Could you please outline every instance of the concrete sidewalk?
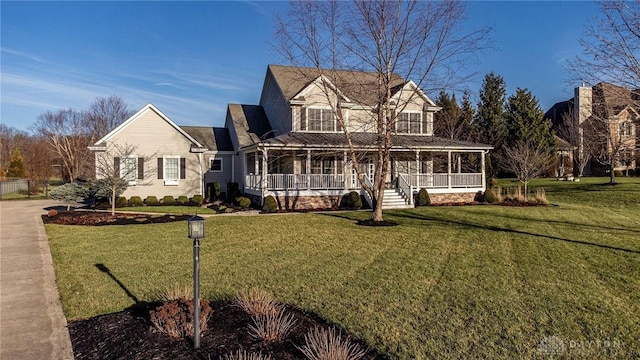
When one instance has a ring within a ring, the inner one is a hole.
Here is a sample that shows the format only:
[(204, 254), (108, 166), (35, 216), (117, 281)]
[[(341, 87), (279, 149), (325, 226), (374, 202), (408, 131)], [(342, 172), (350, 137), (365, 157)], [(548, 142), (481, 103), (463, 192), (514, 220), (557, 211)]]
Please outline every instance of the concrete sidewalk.
[(0, 360), (21, 359), (73, 359), (72, 347), (67, 327), (67, 323), (62, 311), (47, 237), (40, 216), (46, 212), (45, 207), (60, 206), (60, 203), (47, 200), (32, 200), (28, 201), (0, 201)]

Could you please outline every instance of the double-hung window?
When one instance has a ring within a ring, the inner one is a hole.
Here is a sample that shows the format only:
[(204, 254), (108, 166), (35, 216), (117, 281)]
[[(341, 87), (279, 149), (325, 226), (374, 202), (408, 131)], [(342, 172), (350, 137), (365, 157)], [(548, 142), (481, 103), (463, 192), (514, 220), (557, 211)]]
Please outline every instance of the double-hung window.
[(119, 171), (120, 178), (128, 181), (128, 185), (135, 185), (138, 177), (138, 157), (134, 155), (132, 156), (126, 156), (120, 158)]
[(180, 157), (176, 156), (166, 156), (163, 158), (164, 164), (163, 165), (164, 172), (163, 176), (165, 185), (177, 185), (179, 181), (180, 177)]
[(625, 121), (619, 124), (619, 134), (622, 136), (631, 136), (632, 134), (632, 123), (629, 121)]

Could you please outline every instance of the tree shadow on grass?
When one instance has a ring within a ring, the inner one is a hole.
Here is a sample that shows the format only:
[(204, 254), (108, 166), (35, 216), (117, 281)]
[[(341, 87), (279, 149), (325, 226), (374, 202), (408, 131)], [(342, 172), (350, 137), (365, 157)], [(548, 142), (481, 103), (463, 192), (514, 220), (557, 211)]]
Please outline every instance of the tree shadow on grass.
[(471, 228), (484, 229), (499, 232), (510, 233), (538, 237), (547, 239), (567, 242), (577, 244), (593, 246), (611, 250), (621, 251), (629, 253), (640, 254), (640, 251), (601, 244), (593, 243), (580, 240), (569, 239), (551, 235), (544, 234), (540, 234), (532, 232), (500, 227), (496, 226), (475, 224), (473, 223), (440, 218), (421, 215), (404, 211), (394, 211), (393, 215), (397, 217), (402, 217), (417, 220), (430, 221), (467, 227)]
[[(557, 224), (564, 225), (587, 228), (599, 230), (609, 230), (627, 232), (636, 233), (640, 233), (640, 228), (625, 228), (596, 225), (577, 222), (569, 221), (565, 221), (549, 219), (540, 219), (523, 217), (505, 214), (500, 214), (500, 218), (507, 218), (517, 220)], [(473, 210), (469, 210), (468, 213), (475, 214), (486, 217), (487, 213)]]

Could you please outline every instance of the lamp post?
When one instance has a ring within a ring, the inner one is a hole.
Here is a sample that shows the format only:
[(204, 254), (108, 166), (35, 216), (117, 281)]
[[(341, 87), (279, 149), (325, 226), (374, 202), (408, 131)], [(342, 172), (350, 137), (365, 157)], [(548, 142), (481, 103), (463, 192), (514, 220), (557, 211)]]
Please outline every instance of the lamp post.
[(200, 348), (200, 316), (199, 283), (199, 240), (204, 237), (204, 219), (196, 214), (194, 216), (188, 219), (188, 237), (193, 239), (193, 251), (194, 269), (193, 273), (194, 287), (194, 296), (193, 300), (194, 314), (194, 331), (193, 344), (195, 349)]

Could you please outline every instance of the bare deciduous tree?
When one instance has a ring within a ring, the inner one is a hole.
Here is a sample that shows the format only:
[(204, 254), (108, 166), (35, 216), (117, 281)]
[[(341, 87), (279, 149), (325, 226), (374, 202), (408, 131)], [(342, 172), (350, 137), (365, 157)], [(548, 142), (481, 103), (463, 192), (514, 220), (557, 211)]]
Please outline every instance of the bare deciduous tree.
[(53, 171), (52, 164), (53, 156), (51, 147), (44, 138), (36, 135), (33, 135), (29, 137), (24, 153), (25, 167), (28, 173), (29, 179), (31, 179), (37, 187), (44, 187), (52, 175)]
[[(400, 113), (420, 96), (420, 89), (428, 91), (444, 89), (461, 79), (463, 71), (476, 52), (486, 45), (488, 28), (462, 34), (461, 29), (465, 7), (464, 3), (453, 1), (375, 1), (336, 2), (293, 2), (285, 17), (277, 19), (278, 50), (288, 62), (299, 68), (310, 67), (318, 70), (308, 81), (318, 80), (339, 124), (346, 138), (350, 160), (360, 183), (374, 201), (372, 220), (383, 221), (382, 206), (385, 184), (389, 168), (392, 137)], [(337, 96), (341, 84), (350, 84), (352, 93), (360, 93), (372, 100), (368, 102), (371, 118), (367, 125), (368, 129), (374, 129), (377, 134), (375, 144), (375, 171), (372, 185), (365, 181), (359, 163), (363, 154), (353, 144), (351, 133), (355, 131), (346, 124), (342, 96)], [(412, 88), (402, 88), (400, 97), (397, 89), (410, 80), (417, 85)], [(356, 76), (353, 71), (367, 72), (368, 76)], [(349, 70), (353, 72), (341, 72), (337, 70)], [(299, 71), (303, 76), (309, 72)]]
[(115, 208), (117, 197), (121, 195), (127, 188), (131, 184), (142, 185), (149, 179), (154, 170), (145, 165), (150, 157), (144, 158), (135, 156), (136, 146), (125, 144), (121, 145), (115, 144), (108, 144), (105, 150), (96, 154), (96, 180), (92, 182), (92, 187), (99, 197), (107, 197), (111, 205), (111, 214), (115, 216)]
[(93, 128), (96, 138), (101, 138), (122, 123), (134, 113), (128, 109), (128, 106), (123, 99), (116, 95), (113, 95), (108, 97), (99, 97), (94, 100), (87, 111), (88, 122)]
[(578, 123), (574, 115), (573, 109), (569, 107), (569, 110), (562, 114), (561, 122), (558, 127), (558, 135), (563, 139), (573, 146), (572, 155), (573, 153), (573, 161), (577, 168), (577, 176), (581, 177), (584, 175), (584, 171), (592, 155), (591, 147), (594, 145), (589, 142), (584, 142), (584, 130)]
[(62, 161), (63, 169), (66, 178), (70, 181), (75, 181), (90, 164), (92, 156), (87, 147), (96, 139), (88, 119), (83, 113), (71, 109), (67, 109), (54, 112), (48, 111), (40, 115), (35, 127), (36, 133), (42, 136), (53, 148)]
[(524, 188), (525, 200), (528, 193), (528, 184), (531, 180), (540, 176), (547, 171), (548, 165), (552, 158), (552, 154), (548, 147), (543, 143), (528, 138), (524, 138), (517, 141), (512, 145), (504, 148), (504, 167), (515, 174), (519, 181), (524, 184)]
[(567, 63), (573, 81), (584, 82), (594, 84), (601, 81), (605, 81), (629, 88), (636, 89), (640, 88), (640, 0), (625, 1), (619, 0), (601, 2), (601, 11), (598, 18), (594, 19), (585, 29), (585, 35), (580, 41), (584, 54)]

